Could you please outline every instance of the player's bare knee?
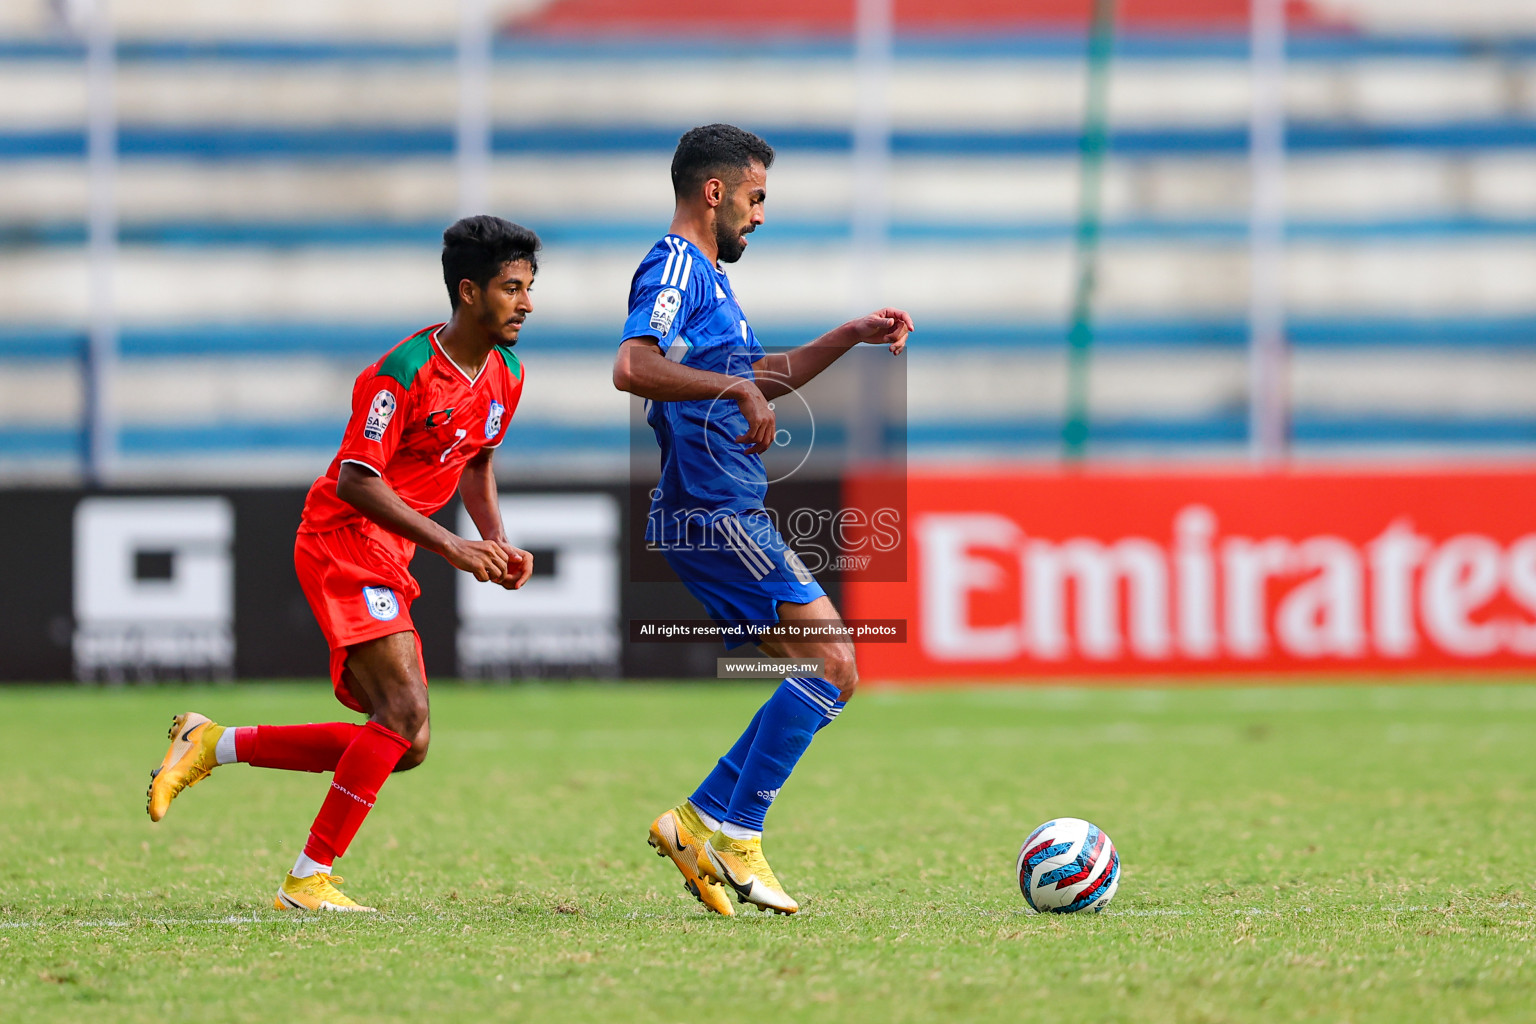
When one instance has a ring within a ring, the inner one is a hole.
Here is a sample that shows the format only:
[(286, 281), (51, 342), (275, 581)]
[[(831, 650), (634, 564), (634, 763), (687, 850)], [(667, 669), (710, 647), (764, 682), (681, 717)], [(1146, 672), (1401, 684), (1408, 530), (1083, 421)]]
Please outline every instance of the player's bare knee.
[(397, 772), (408, 771), (420, 765), (425, 761), (428, 750), (428, 741), (426, 736), (422, 735), (417, 738), (412, 745), (400, 758), (393, 770)]
[[(390, 695), (375, 717), (380, 724), (402, 736), (417, 737), (428, 721), (428, 703), (425, 693), (415, 689), (410, 689)], [(425, 743), (421, 754), (425, 756)]]
[(847, 701), (856, 690), (859, 682), (855, 658), (852, 648), (838, 647), (830, 651), (824, 660), (827, 677), (839, 690), (841, 700)]

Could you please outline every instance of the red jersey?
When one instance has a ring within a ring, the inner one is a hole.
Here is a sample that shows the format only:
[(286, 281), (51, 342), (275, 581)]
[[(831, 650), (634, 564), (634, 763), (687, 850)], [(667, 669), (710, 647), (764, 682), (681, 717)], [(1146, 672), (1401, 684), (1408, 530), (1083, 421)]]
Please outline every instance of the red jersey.
[(500, 445), (522, 393), (524, 372), (519, 360), (507, 346), (496, 346), (473, 379), (452, 360), (437, 341), (441, 323), (413, 334), (360, 374), (354, 384), (351, 414), (339, 452), (324, 475), (308, 491), (299, 533), (322, 533), (350, 525), (383, 542), (409, 559), (413, 549), (400, 547), (410, 543), (377, 525), (336, 496), (336, 486), (341, 465), (352, 461), (380, 475), (411, 508), (430, 517), (455, 495), (465, 463), (483, 449)]

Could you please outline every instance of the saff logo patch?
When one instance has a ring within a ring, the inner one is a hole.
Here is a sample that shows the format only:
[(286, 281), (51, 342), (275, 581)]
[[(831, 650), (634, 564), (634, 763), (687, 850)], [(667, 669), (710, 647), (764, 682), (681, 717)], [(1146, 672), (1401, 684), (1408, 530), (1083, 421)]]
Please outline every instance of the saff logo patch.
[(381, 441), (384, 433), (396, 409), (396, 400), (391, 391), (385, 389), (379, 391), (373, 398), (363, 432), (365, 438), (372, 441)]
[(365, 586), (363, 592), (369, 613), (378, 621), (391, 621), (397, 617), (400, 609), (396, 596), (390, 588)]
[(487, 441), (492, 439), (500, 432), (505, 407), (494, 399), (490, 403), (489, 410), (484, 429), (484, 435)]
[(680, 292), (674, 288), (666, 288), (659, 293), (654, 303), (650, 321), (651, 329), (659, 331), (664, 335), (669, 333), (682, 301)]

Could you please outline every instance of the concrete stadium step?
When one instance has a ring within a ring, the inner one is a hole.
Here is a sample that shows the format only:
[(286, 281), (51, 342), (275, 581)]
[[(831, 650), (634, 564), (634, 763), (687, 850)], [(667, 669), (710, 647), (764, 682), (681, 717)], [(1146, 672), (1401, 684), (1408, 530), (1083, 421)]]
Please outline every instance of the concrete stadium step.
[[(194, 479), (205, 485), (273, 483), (305, 484), (324, 471), (343, 427), (338, 420), (280, 424), (240, 423), (133, 427), (123, 430), (115, 479), (124, 484), (153, 484)], [(1447, 459), (1491, 465), (1500, 460), (1528, 461), (1536, 445), (1536, 417), (1325, 416), (1302, 411), (1291, 421), (1292, 455), (1299, 463)], [(1246, 456), (1246, 412), (1234, 410), (1211, 414), (1161, 418), (1094, 419), (1089, 425), (1089, 448), (1100, 466), (1105, 460), (1232, 463)], [(914, 468), (932, 465), (953, 468), (969, 460), (1056, 462), (1061, 458), (1062, 420), (1036, 416), (1004, 421), (925, 421), (912, 424), (907, 437), (907, 463)], [(498, 453), (497, 470), (520, 482), (537, 479), (613, 481), (626, 478), (629, 468), (628, 443), (624, 430), (592, 427), (560, 428), (532, 421), (518, 425), (515, 440)], [(78, 482), (83, 437), (76, 428), (13, 428), (0, 425), (0, 477), (9, 483)]]
[[(214, 164), (159, 159), (123, 163), (118, 188), (120, 215), (128, 225), (147, 221), (282, 222), (367, 220), (449, 222), (457, 191), (454, 167), (446, 158), (382, 162), (346, 160), (316, 163)], [(1374, 218), (1515, 217), (1536, 215), (1536, 149), (1522, 151), (1341, 153), (1293, 156), (1286, 170), (1288, 213), (1294, 219), (1332, 220), (1344, 225)], [(491, 208), (540, 228), (550, 221), (665, 225), (672, 208), (664, 155), (500, 157), (493, 163), (490, 184)], [(1076, 213), (1077, 169), (1074, 159), (989, 157), (946, 159), (911, 157), (895, 160), (888, 189), (894, 219), (949, 219), (983, 224), (1007, 221), (1069, 220)], [(1105, 217), (1112, 220), (1140, 217), (1243, 218), (1247, 213), (1248, 169), (1242, 156), (1112, 159), (1105, 168)], [(0, 231), (15, 231), (83, 218), (86, 206), (86, 170), (78, 160), (0, 162)], [(853, 196), (853, 173), (848, 157), (790, 153), (778, 160), (770, 178), (769, 225), (784, 219), (844, 221)]]
[[(1536, 349), (1520, 352), (1302, 351), (1291, 354), (1288, 393), (1298, 412), (1331, 417), (1516, 418), (1531, 414), (1530, 396), (1536, 393)], [(132, 359), (120, 363), (114, 386), (118, 413), (127, 426), (306, 422), (345, 414), (353, 379), (365, 361), (308, 356), (267, 358), (253, 356)], [(906, 365), (907, 412), (912, 422), (1008, 423), (1022, 416), (1061, 418), (1066, 402), (1066, 364), (1063, 352), (925, 352), (917, 345)], [(1109, 350), (1095, 354), (1090, 379), (1090, 404), (1094, 416), (1115, 419), (1163, 419), (1216, 414), (1246, 407), (1247, 364), (1241, 351), (1189, 349), (1179, 351)], [(609, 387), (610, 354), (569, 355), (542, 350), (532, 342), (525, 350), (531, 381), (518, 412), (518, 421), (553, 427), (604, 426), (622, 432), (629, 409), (629, 399)], [(0, 425), (65, 427), (78, 424), (82, 409), (80, 373), (74, 364), (51, 362), (11, 366), (0, 378)]]
[[(128, 36), (233, 36), (262, 35), (296, 38), (355, 37), (418, 40), (424, 36), (452, 37), (457, 27), (458, 5), (449, 3), (424, 3), (419, 0), (310, 0), (264, 4), (210, 3), (199, 0), (113, 0), (112, 11), (119, 33)], [(35, 34), (57, 33), (61, 27), (61, 5), (48, 0), (9, 0), (0, 7), (0, 32)], [(494, 0), (491, 9), (507, 17), (523, 13), (543, 0)]]
[[(358, 251), (380, 246), (437, 248), (447, 219), (426, 221), (312, 220), (223, 221), (205, 220), (120, 221), (116, 241), (129, 246), (240, 251), (315, 249)], [(1536, 216), (1494, 217), (1470, 215), (1436, 215), (1339, 220), (1289, 219), (1283, 228), (1290, 241), (1371, 246), (1407, 240), (1449, 243), (1536, 236)], [(887, 223), (887, 239), (891, 246), (997, 244), (1035, 245), (1061, 242), (1076, 236), (1077, 224), (1065, 219), (897, 219)], [(1101, 221), (1097, 234), (1107, 242), (1174, 246), (1185, 242), (1245, 247), (1249, 224), (1238, 217), (1146, 217)], [(656, 240), (659, 218), (644, 223), (603, 220), (536, 220), (533, 224), (546, 247), (646, 248)], [(855, 226), (846, 216), (809, 219), (774, 217), (771, 238), (777, 244), (795, 247), (848, 244)], [(86, 244), (89, 228), (82, 221), (54, 221), (28, 224), (0, 223), (0, 244), (21, 247), (71, 247)]]
[[(844, 59), (677, 60), (651, 58), (638, 46), (628, 59), (524, 58), (496, 68), (489, 93), (492, 118), (504, 127), (554, 123), (597, 126), (635, 122), (671, 126), (725, 118), (759, 126), (846, 126), (855, 114), (855, 75)], [(126, 125), (427, 126), (451, 124), (457, 107), (458, 78), (452, 62), (291, 63), (196, 60), (178, 63), (125, 63), (115, 80), (119, 115)], [(1344, 63), (1295, 63), (1286, 74), (1287, 108), (1296, 120), (1380, 123), (1480, 120), (1536, 116), (1536, 62), (1492, 57), (1456, 59), (1370, 57)], [(974, 55), (961, 59), (901, 60), (888, 96), (896, 129), (964, 129), (1073, 128), (1082, 121), (1085, 87), (1080, 59), (1011, 60)], [(1250, 103), (1250, 77), (1244, 61), (1128, 59), (1115, 64), (1110, 87), (1110, 119), (1117, 126), (1220, 125), (1245, 123)], [(85, 80), (75, 60), (0, 63), (0, 128), (63, 128), (84, 123)]]
[[(119, 157), (126, 162), (143, 159), (254, 163), (451, 158), (456, 145), (451, 125), (181, 126), (123, 123), (117, 132)], [(1287, 151), (1303, 155), (1392, 151), (1445, 153), (1471, 151), (1527, 150), (1536, 146), (1536, 119), (1523, 116), (1427, 123), (1353, 123), (1345, 121), (1291, 121), (1286, 130)], [(647, 153), (662, 158), (670, 154), (681, 132), (695, 119), (666, 125), (635, 121), (597, 125), (550, 123), (493, 127), (490, 145), (495, 156), (582, 155), (593, 159)], [(890, 148), (895, 158), (923, 157), (932, 159), (1065, 158), (1078, 151), (1081, 136), (1076, 126), (1019, 130), (982, 128), (938, 129), (897, 127), (891, 135)], [(1112, 126), (1106, 140), (1109, 153), (1120, 158), (1227, 157), (1249, 151), (1246, 125)], [(85, 135), (75, 127), (0, 131), (0, 160), (51, 160), (84, 158)], [(854, 135), (849, 127), (784, 124), (756, 126), (784, 153), (836, 155), (851, 153)]]
[[(239, 358), (255, 353), (267, 358), (316, 355), (360, 366), (421, 325), (416, 321), (249, 321), (128, 325), (119, 332), (118, 347), (123, 359)], [(1464, 314), (1445, 317), (1393, 316), (1287, 317), (1286, 329), (1292, 348), (1301, 350), (1471, 353), (1536, 352), (1536, 314), (1497, 317)], [(1094, 350), (1175, 353), (1185, 350), (1245, 352), (1248, 344), (1248, 325), (1243, 315), (1095, 320)], [(1068, 343), (1067, 321), (1014, 319), (1004, 322), (945, 320), (923, 322), (922, 351), (949, 355), (999, 353), (1057, 353)], [(43, 362), (80, 362), (88, 343), (85, 326), (0, 324), (0, 359), (12, 366)], [(563, 355), (611, 355), (616, 341), (613, 324), (540, 324), (536, 331), (540, 351)], [(797, 344), (823, 332), (826, 322), (758, 321), (759, 333), (768, 347)]]
[[(324, 0), (320, 2), (267, 4), (206, 3), (194, 0), (115, 0), (114, 11), (121, 33), (131, 36), (178, 34), (196, 36), (280, 35), (299, 38), (364, 36), (384, 40), (416, 40), (430, 36), (451, 37), (457, 28), (457, 5), (404, 0)], [(1312, 20), (1363, 30), (1501, 32), (1536, 29), (1536, 10), (1524, 0), (1481, 0), (1474, 4), (1448, 4), (1440, 0), (1311, 0), (1309, 6)], [(15, 0), (0, 7), (0, 32), (41, 33), (58, 30), (59, 6), (49, 0)], [(547, 5), (547, 0), (495, 0), (487, 6), (497, 20), (525, 20)], [(1171, 10), (1212, 10), (1212, 5), (1166, 4)], [(1006, 4), (1001, 11), (1016, 18), (1020, 7)], [(601, 30), (607, 22), (601, 21), (588, 28)], [(1238, 11), (1241, 5), (1227, 5), (1229, 10)]]
[[(424, 246), (405, 249), (206, 250), (124, 247), (118, 273), (118, 306), (125, 324), (363, 318), (373, 321), (430, 322), (442, 312), (443, 288), (436, 250)], [(1536, 249), (1520, 238), (1458, 239), (1398, 239), (1377, 245), (1295, 243), (1287, 261), (1289, 307), (1296, 316), (1338, 315), (1385, 316), (1525, 315), (1533, 310), (1530, 282), (1536, 279)], [(963, 246), (928, 243), (896, 247), (886, 259), (883, 295), (910, 308), (920, 322), (1060, 319), (1071, 296), (1072, 252), (1064, 242), (1033, 244), (979, 243)], [(1102, 254), (1097, 310), (1103, 318), (1230, 315), (1245, 309), (1248, 284), (1244, 254), (1225, 243), (1164, 244), (1133, 240), (1109, 243)], [(850, 313), (855, 302), (854, 263), (846, 245), (776, 245), (765, 235), (732, 280), (755, 322), (837, 322)], [(618, 249), (550, 246), (540, 263), (538, 322), (556, 326), (621, 324), (629, 282), (643, 245)], [(43, 249), (30, 252), (0, 251), (0, 305), (7, 323), (85, 323), (88, 293), (86, 255), (77, 249)]]

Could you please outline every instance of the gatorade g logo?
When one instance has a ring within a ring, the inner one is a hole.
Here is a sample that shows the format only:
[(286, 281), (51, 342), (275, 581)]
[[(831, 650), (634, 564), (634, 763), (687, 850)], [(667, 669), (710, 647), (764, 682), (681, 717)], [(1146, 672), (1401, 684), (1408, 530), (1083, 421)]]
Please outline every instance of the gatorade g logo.
[(681, 306), (681, 294), (676, 288), (666, 288), (659, 293), (654, 303), (650, 321), (651, 329), (659, 331), (664, 335), (670, 332), (674, 319)]
[(394, 395), (388, 389), (379, 391), (373, 398), (363, 432), (365, 438), (376, 442), (381, 441), (384, 433), (396, 408), (396, 401)]

